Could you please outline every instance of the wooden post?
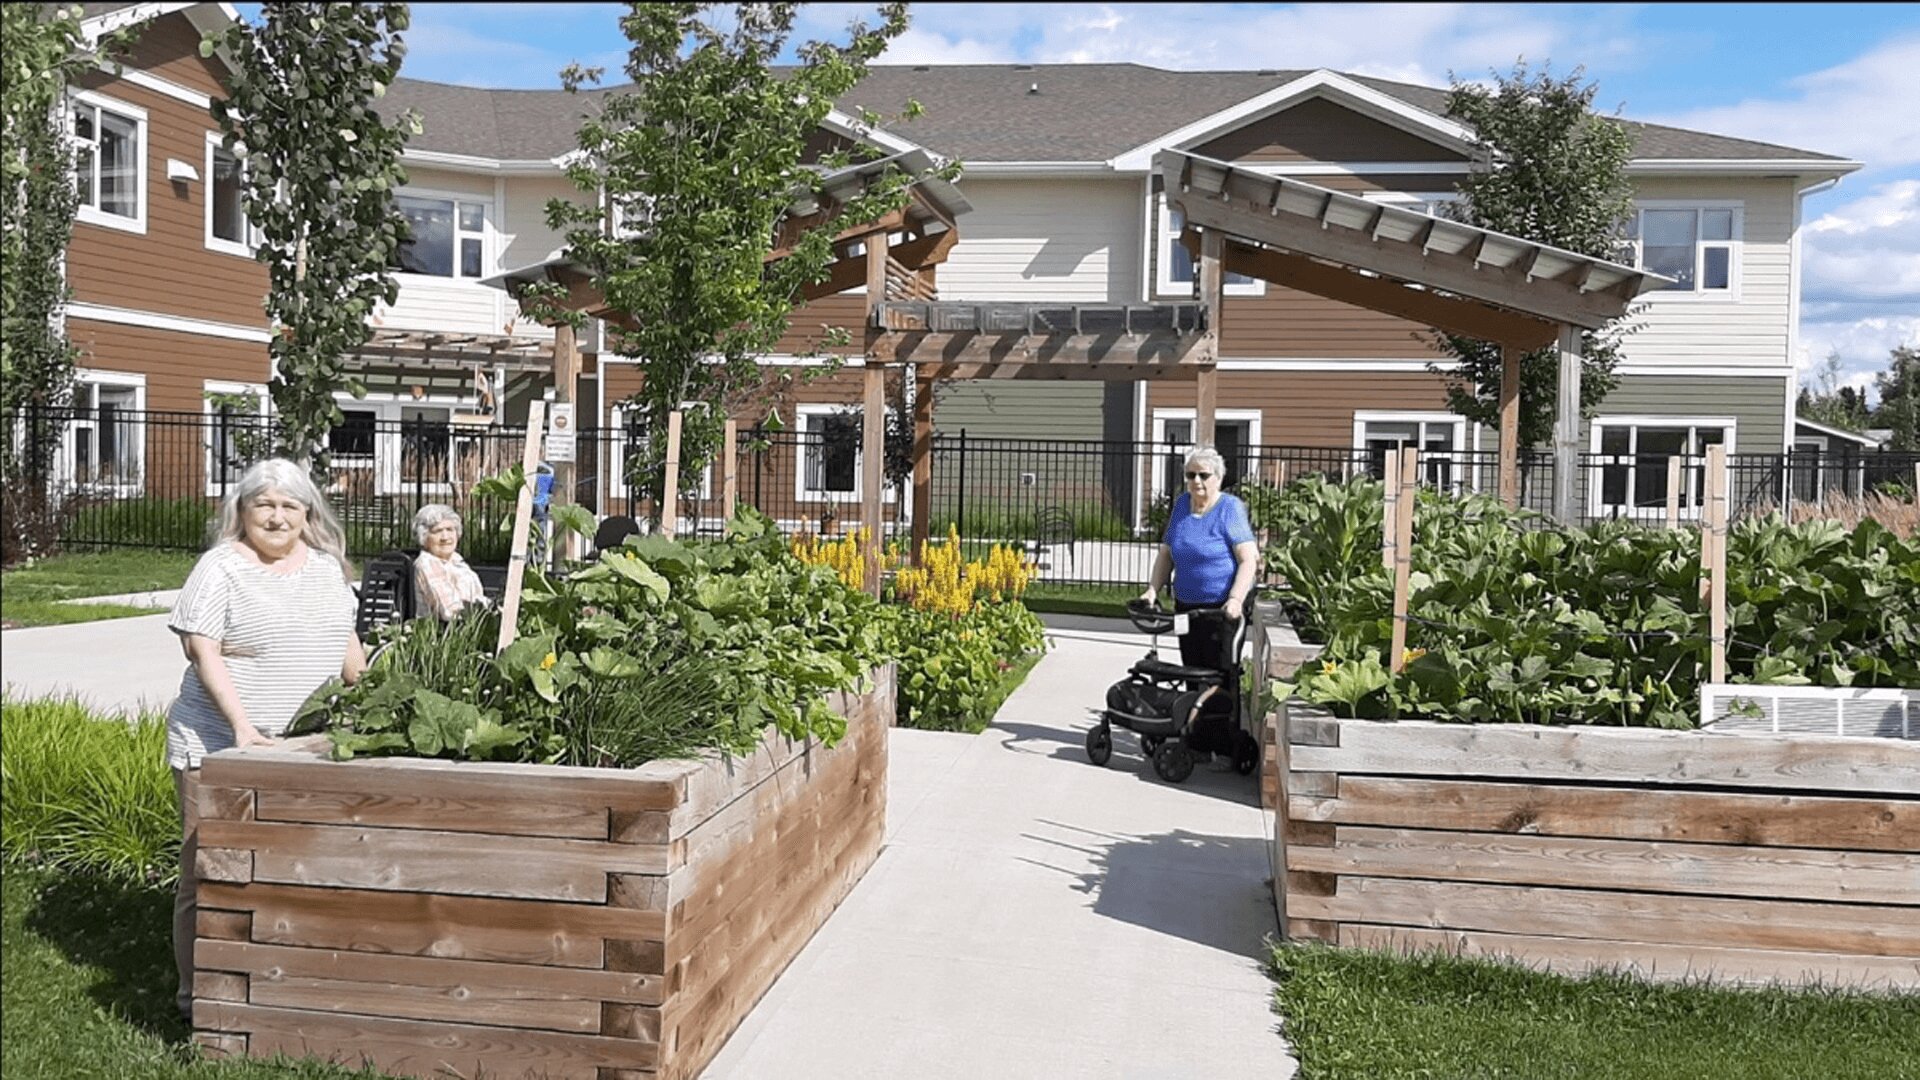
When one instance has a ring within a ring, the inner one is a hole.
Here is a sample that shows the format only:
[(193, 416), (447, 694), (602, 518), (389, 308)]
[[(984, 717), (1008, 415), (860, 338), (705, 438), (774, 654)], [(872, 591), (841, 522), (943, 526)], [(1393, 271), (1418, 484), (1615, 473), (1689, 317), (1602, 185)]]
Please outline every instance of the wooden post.
[(724, 424), (723, 445), (723, 506), (724, 518), (730, 521), (736, 512), (738, 488), (738, 422), (729, 418)]
[(931, 377), (921, 376), (916, 372), (914, 387), (913, 421), (912, 503), (911, 508), (910, 555), (914, 566), (921, 566), (922, 550), (930, 535), (931, 515), (931, 458), (933, 435), (934, 382)]
[[(1223, 298), (1223, 234), (1216, 230), (1209, 230), (1202, 235), (1201, 255), (1195, 279), (1200, 301), (1206, 312), (1208, 333), (1218, 342)], [(1217, 368), (1210, 364), (1199, 370), (1196, 391), (1196, 413), (1194, 431), (1195, 446), (1214, 446), (1216, 437)]]
[(1209, 365), (1198, 370), (1196, 386), (1196, 410), (1194, 430), (1194, 446), (1212, 447), (1216, 445), (1216, 425), (1218, 374), (1216, 367)]
[(1705, 570), (1709, 585), (1709, 670), (1711, 683), (1726, 682), (1727, 608), (1726, 572), (1726, 542), (1729, 513), (1729, 488), (1724, 444), (1707, 448), (1706, 478), (1707, 494), (1706, 504), (1707, 526), (1703, 530), (1703, 549), (1709, 558)]
[[(554, 326), (554, 380), (556, 405), (569, 406), (575, 404), (580, 363), (576, 333), (571, 325), (560, 323)], [(574, 500), (574, 486), (577, 473), (574, 461), (552, 462), (554, 477), (549, 506), (571, 504)], [(579, 556), (579, 536), (567, 529), (553, 554), (562, 558), (573, 559)], [(571, 436), (580, 426), (580, 417), (574, 416)]]
[(1519, 501), (1519, 409), (1521, 362), (1525, 353), (1517, 347), (1501, 345), (1501, 383), (1499, 403), (1498, 462), (1498, 490), (1500, 501), (1510, 509), (1517, 508)]
[(862, 480), (862, 514), (868, 537), (864, 583), (869, 594), (879, 596), (881, 589), (881, 546), (883, 542), (882, 499), (884, 481), (886, 408), (885, 395), (885, 368), (869, 357), (864, 372), (864, 394)]
[(1396, 479), (1399, 495), (1395, 518), (1393, 615), (1390, 670), (1396, 674), (1404, 671), (1410, 589), (1412, 531), (1417, 502), (1420, 450), (1409, 445), (1402, 450), (1399, 463), (1400, 470)]
[(1391, 573), (1397, 564), (1395, 554), (1397, 541), (1396, 514), (1400, 496), (1398, 480), (1399, 476), (1401, 449), (1397, 447), (1386, 451), (1385, 467), (1383, 473), (1383, 514), (1381, 550), (1383, 566)]
[(1667, 484), (1665, 514), (1666, 527), (1671, 530), (1678, 528), (1680, 503), (1680, 488), (1683, 481), (1682, 458), (1677, 454), (1669, 457), (1667, 465)]
[(664, 481), (662, 491), (661, 534), (672, 539), (677, 527), (677, 509), (682, 421), (682, 413), (676, 409), (669, 414)]
[(1559, 373), (1555, 428), (1555, 465), (1553, 510), (1555, 518), (1564, 525), (1577, 525), (1576, 498), (1576, 473), (1579, 458), (1580, 402), (1582, 363), (1582, 342), (1579, 328), (1569, 324), (1562, 324), (1559, 340)]
[(869, 327), (874, 325), (873, 317), (880, 305), (886, 298), (886, 266), (888, 255), (889, 234), (883, 231), (867, 235), (864, 239), (866, 267), (866, 303)]
[(535, 400), (530, 405), (522, 458), (522, 467), (525, 480), (517, 496), (511, 548), (505, 589), (502, 599), (501, 621), (497, 641), (496, 652), (502, 651), (514, 641), (517, 631), (517, 619), (526, 562), (529, 529), (532, 521), (533, 483), (540, 456), (540, 445), (544, 437), (545, 401)]

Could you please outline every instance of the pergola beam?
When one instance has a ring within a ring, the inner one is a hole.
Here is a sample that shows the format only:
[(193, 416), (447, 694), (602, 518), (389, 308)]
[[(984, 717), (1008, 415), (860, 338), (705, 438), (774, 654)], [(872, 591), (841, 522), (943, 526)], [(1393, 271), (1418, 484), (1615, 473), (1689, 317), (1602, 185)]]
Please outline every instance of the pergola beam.
[(1140, 371), (1138, 376), (1124, 374), (1086, 377), (1152, 377), (1145, 372), (1158, 368), (1185, 368), (1194, 372), (1215, 362), (1216, 350), (1211, 335), (1200, 333), (1121, 333), (1034, 335), (1018, 332), (884, 330), (868, 328), (865, 353), (874, 362), (950, 365), (1029, 365), (1056, 369)]

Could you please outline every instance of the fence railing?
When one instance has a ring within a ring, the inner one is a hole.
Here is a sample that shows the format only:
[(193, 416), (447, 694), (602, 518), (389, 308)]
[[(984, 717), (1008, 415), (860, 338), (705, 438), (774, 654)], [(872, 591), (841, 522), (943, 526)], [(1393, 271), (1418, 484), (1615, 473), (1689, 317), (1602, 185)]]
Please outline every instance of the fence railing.
[[(272, 452), (274, 430), (266, 417), (228, 413), (139, 412), (105, 408), (31, 409), (4, 417), (6, 487), (10, 516), (35, 498), (49, 511), (61, 545), (197, 549), (205, 545), (209, 518), (248, 466)], [(1047, 580), (1126, 584), (1144, 581), (1172, 499), (1179, 491), (1186, 446), (1180, 443), (983, 438), (962, 431), (933, 438), (930, 530), (936, 538), (955, 528), (965, 541), (1023, 543), (1038, 554)], [(463, 548), (476, 563), (504, 561), (511, 504), (473, 497), (474, 482), (521, 461), (526, 431), (519, 427), (357, 417), (331, 432), (327, 497), (346, 528), (352, 555), (414, 545), (410, 521), (427, 502), (451, 504), (468, 522)], [(743, 431), (735, 471), (739, 500), (768, 514), (786, 531), (832, 534), (863, 526), (858, 420), (823, 430)], [(1735, 517), (1843, 495), (1914, 489), (1920, 453), (1883, 452), (1860, 454), (1735, 454), (1728, 457)], [(650, 468), (643, 431), (591, 426), (578, 431), (571, 501), (601, 516), (624, 514), (644, 520), (653, 509), (637, 482)], [(1617, 517), (1658, 524), (1668, 515), (1669, 454), (1588, 454), (1581, 455), (1575, 502), (1583, 521)], [(1228, 486), (1282, 485), (1306, 476), (1381, 476), (1387, 445), (1359, 447), (1225, 446)], [(1453, 494), (1498, 493), (1498, 453), (1423, 446), (1421, 483)], [(723, 469), (716, 463), (681, 488), (681, 530), (713, 536), (723, 527)], [(911, 507), (904, 446), (891, 446), (880, 530), (891, 539), (909, 535)], [(1520, 505), (1544, 513), (1551, 507), (1554, 466), (1550, 453), (1527, 452), (1520, 459)], [(1686, 522), (1700, 514), (1704, 457), (1681, 455), (1675, 511)]]

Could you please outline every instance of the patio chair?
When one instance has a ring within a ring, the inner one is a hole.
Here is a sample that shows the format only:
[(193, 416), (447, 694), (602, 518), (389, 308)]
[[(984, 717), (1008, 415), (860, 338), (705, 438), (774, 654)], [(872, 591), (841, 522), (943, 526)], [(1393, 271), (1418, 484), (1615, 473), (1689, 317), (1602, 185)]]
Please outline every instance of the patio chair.
[(418, 553), (395, 549), (383, 553), (367, 561), (359, 584), (355, 628), (356, 634), (364, 641), (369, 639), (375, 630), (397, 620), (404, 621), (415, 616), (414, 559)]
[(623, 515), (609, 515), (600, 522), (593, 539), (593, 549), (596, 556), (601, 552), (619, 547), (627, 537), (638, 534), (642, 531), (634, 517)]
[(1072, 515), (1065, 507), (1054, 505), (1041, 508), (1036, 515), (1034, 525), (1034, 534), (1029, 547), (1030, 557), (1044, 569), (1051, 568), (1051, 563), (1042, 562), (1042, 557), (1057, 547), (1064, 548), (1070, 568), (1074, 560), (1075, 527)]

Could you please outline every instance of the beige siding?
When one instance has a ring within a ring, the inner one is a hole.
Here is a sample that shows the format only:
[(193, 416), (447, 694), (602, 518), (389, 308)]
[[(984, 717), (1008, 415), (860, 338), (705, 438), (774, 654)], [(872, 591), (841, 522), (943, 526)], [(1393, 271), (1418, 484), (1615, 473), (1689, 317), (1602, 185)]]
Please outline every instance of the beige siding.
[(975, 209), (959, 221), (962, 238), (937, 276), (942, 300), (1059, 301), (1093, 303), (1138, 301), (1142, 294), (1140, 278), (1141, 186), (1137, 179), (1116, 180), (1038, 179), (988, 179), (964, 181), (963, 190)]
[[(518, 311), (502, 292), (470, 280), (407, 274), (398, 274), (399, 294), (393, 306), (379, 305), (371, 321), (382, 327), (462, 333), (502, 334)], [(500, 269), (503, 211), (496, 197), (495, 177), (410, 165), (402, 193), (447, 194), (471, 197), (486, 204), (490, 259), (489, 274)]]

